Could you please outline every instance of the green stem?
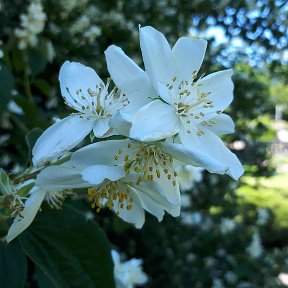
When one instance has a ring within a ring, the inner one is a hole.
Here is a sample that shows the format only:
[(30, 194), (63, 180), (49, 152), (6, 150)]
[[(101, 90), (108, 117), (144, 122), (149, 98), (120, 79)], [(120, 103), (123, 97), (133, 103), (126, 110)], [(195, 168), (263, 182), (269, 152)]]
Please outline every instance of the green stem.
[(29, 132), (28, 128), (17, 118), (14, 114), (10, 113), (10, 117), (15, 124), (22, 130), (25, 134)]
[(24, 87), (26, 95), (28, 98), (30, 102), (32, 102), (34, 101), (33, 96), (31, 90), (31, 86), (29, 77), (31, 72), (29, 67), (29, 63), (27, 54), (23, 51), (23, 56), (25, 64), (24, 77)]

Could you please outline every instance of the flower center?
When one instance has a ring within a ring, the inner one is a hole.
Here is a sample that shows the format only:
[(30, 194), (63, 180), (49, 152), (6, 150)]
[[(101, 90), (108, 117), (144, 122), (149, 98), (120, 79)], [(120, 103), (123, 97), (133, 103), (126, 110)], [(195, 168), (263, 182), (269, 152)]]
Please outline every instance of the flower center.
[[(157, 178), (166, 177), (172, 182), (173, 186), (176, 186), (176, 178), (177, 174), (173, 166), (173, 159), (171, 156), (167, 155), (161, 150), (159, 146), (149, 144), (141, 143), (139, 147), (138, 143), (138, 150), (132, 160), (128, 154), (124, 156), (124, 168), (126, 173), (128, 174), (132, 173), (140, 175), (137, 180), (135, 184), (138, 185), (143, 181), (151, 181)], [(118, 150), (118, 155), (115, 155), (115, 160), (120, 153), (122, 155), (122, 151)], [(132, 148), (133, 144), (129, 143), (127, 148)]]
[[(165, 86), (169, 89), (170, 97), (175, 100), (173, 104), (176, 111), (176, 115), (179, 117), (187, 118), (182, 120), (189, 124), (194, 123), (200, 124), (199, 123), (203, 126), (212, 126), (217, 122), (213, 119), (209, 120), (204, 120), (207, 112), (211, 113), (211, 110), (207, 108), (214, 108), (212, 100), (208, 99), (211, 92), (203, 92), (203, 88), (199, 89), (204, 85), (198, 82), (203, 78), (204, 74), (202, 75), (196, 80), (197, 76), (197, 72), (195, 70), (192, 74), (192, 77), (190, 81), (177, 81), (177, 76), (173, 77), (171, 82)], [(198, 128), (196, 132), (197, 136), (201, 136), (205, 134), (204, 131)], [(220, 115), (223, 112), (219, 110), (215, 112)], [(187, 133), (191, 133), (191, 129), (186, 129)]]
[(117, 212), (118, 216), (120, 209), (126, 208), (129, 212), (132, 208), (132, 204), (134, 200), (131, 195), (131, 190), (128, 185), (123, 183), (119, 181), (112, 181), (106, 180), (101, 184), (95, 187), (88, 189), (88, 193), (89, 199), (92, 202), (91, 207), (96, 210), (97, 214), (99, 211), (106, 206), (110, 209), (114, 208)]
[(72, 194), (69, 190), (65, 189), (66, 190), (58, 191), (47, 191), (45, 198), (45, 199), (50, 207), (50, 208), (60, 210), (67, 196)]
[(101, 83), (96, 85), (96, 89), (95, 90), (88, 88), (86, 92), (81, 89), (76, 90), (76, 97), (72, 95), (70, 89), (66, 86), (66, 91), (70, 96), (74, 103), (71, 103), (71, 101), (67, 101), (67, 98), (63, 96), (66, 104), (72, 108), (78, 111), (86, 116), (90, 117), (105, 118), (109, 118), (118, 111), (122, 108), (126, 107), (130, 102), (125, 94), (121, 93), (116, 86), (109, 92), (109, 86), (112, 79), (108, 79), (105, 86)]

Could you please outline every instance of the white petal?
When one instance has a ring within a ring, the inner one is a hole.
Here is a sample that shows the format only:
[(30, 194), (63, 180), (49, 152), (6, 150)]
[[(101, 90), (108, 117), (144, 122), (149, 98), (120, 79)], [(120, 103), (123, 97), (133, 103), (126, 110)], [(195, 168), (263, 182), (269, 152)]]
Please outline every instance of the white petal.
[(132, 124), (132, 114), (129, 114), (121, 112), (117, 112), (109, 121), (109, 126), (117, 131), (119, 135), (122, 135), (128, 137), (129, 135)]
[(94, 135), (98, 138), (105, 137), (106, 137), (105, 135), (108, 131), (110, 129), (109, 124), (109, 118), (100, 118), (96, 120), (95, 119), (93, 130)]
[(202, 39), (194, 39), (186, 37), (180, 37), (172, 49), (173, 57), (174, 55), (176, 64), (178, 69), (177, 75), (179, 81), (185, 80), (187, 81), (191, 81), (193, 72), (197, 72), (200, 68), (204, 58), (205, 52), (207, 45), (207, 41)]
[(222, 114), (212, 119), (213, 120), (216, 122), (214, 125), (210, 126), (205, 126), (205, 128), (211, 131), (217, 135), (222, 135), (227, 134), (234, 133), (235, 129), (235, 125), (231, 117), (226, 114)]
[(118, 154), (119, 149), (127, 148), (128, 144), (131, 143), (131, 140), (109, 140), (95, 143), (86, 146), (73, 153), (71, 157), (71, 162), (77, 167), (86, 167), (91, 166), (96, 164), (99, 165), (115, 165), (115, 163), (120, 165), (124, 162), (116, 162), (115, 161), (115, 155)]
[(119, 207), (118, 197), (114, 202), (114, 205), (113, 210), (117, 213), (120, 218), (129, 223), (134, 224), (136, 228), (140, 229), (144, 225), (145, 219), (145, 215), (143, 207), (141, 202), (137, 194), (131, 189), (130, 190), (130, 195), (133, 199), (132, 209), (127, 211), (126, 207), (120, 208)]
[[(159, 222), (163, 220), (163, 217), (165, 213), (164, 211), (164, 207), (153, 200), (144, 193), (139, 192), (139, 197), (144, 208), (144, 209), (157, 218)], [(137, 194), (137, 191), (136, 192)]]
[(100, 184), (106, 179), (108, 179), (112, 181), (115, 181), (125, 176), (125, 172), (123, 168), (124, 167), (118, 166), (98, 165), (95, 165), (88, 167), (81, 172), (82, 175), (84, 180), (94, 185), (96, 185)]
[(69, 166), (69, 161), (62, 165), (56, 166), (52, 166), (48, 167), (43, 170), (37, 175), (36, 182), (38, 186), (44, 190), (56, 190), (60, 191), (64, 189), (81, 188), (89, 187), (92, 185), (82, 180), (81, 169), (77, 169)]
[(135, 62), (124, 53), (122, 49), (114, 45), (110, 45), (107, 49), (104, 53), (105, 53), (108, 71), (116, 85), (118, 86), (137, 77), (144, 72)]
[(156, 90), (158, 90), (158, 82), (161, 82), (167, 84), (171, 82), (176, 72), (176, 68), (173, 55), (170, 47), (164, 35), (152, 27), (148, 26), (140, 28), (140, 44), (144, 62), (147, 72)]
[(30, 193), (30, 197), (26, 200), (24, 209), (21, 213), (22, 217), (18, 216), (15, 218), (13, 223), (10, 228), (6, 237), (7, 242), (11, 241), (20, 234), (27, 228), (28, 228), (33, 221), (44, 199), (46, 193), (42, 189), (41, 191), (37, 186), (33, 187)]
[(213, 108), (207, 108), (203, 109), (201, 104), (198, 107), (199, 111), (197, 109), (193, 109), (194, 114), (202, 111), (205, 115), (213, 112), (213, 116), (209, 118), (215, 117), (215, 112), (219, 110), (219, 111), (223, 111), (229, 106), (233, 99), (233, 92), (234, 86), (231, 77), (234, 71), (230, 70), (224, 70), (222, 71), (216, 72), (209, 75), (200, 80), (199, 83), (201, 85), (199, 89), (199, 93), (205, 93), (210, 92), (211, 94), (206, 98), (212, 101)]
[(120, 110), (124, 112), (125, 113), (134, 113), (138, 110), (143, 106), (150, 102), (151, 100), (157, 96), (157, 92), (156, 91), (152, 85), (151, 81), (148, 76), (146, 72), (143, 72), (136, 77), (126, 82), (119, 86), (120, 91), (127, 95), (127, 97), (130, 103), (125, 107), (124, 107)]
[(69, 151), (81, 142), (89, 133), (92, 129), (94, 122), (90, 120), (84, 119), (77, 115), (72, 115), (57, 122), (48, 128), (39, 138), (33, 148), (32, 153), (33, 157), (32, 159), (33, 163), (36, 167), (41, 166), (48, 162), (57, 158), (65, 153)]
[(176, 114), (175, 108), (168, 104), (163, 103), (159, 100), (156, 100), (146, 105), (142, 108), (135, 114), (130, 132), (130, 137), (142, 141), (154, 141), (163, 139), (174, 135), (179, 132), (179, 120)]
[[(174, 189), (174, 195), (166, 195), (165, 187), (163, 187), (161, 183), (159, 181), (155, 181), (156, 177), (155, 176), (153, 181), (142, 181), (139, 185), (135, 185), (134, 188), (135, 190), (138, 194), (141, 200), (143, 194), (144, 194), (170, 214), (175, 217), (179, 216), (180, 212), (180, 192), (178, 188)], [(127, 179), (131, 180), (131, 182), (136, 183), (135, 179), (139, 177), (134, 175), (129, 175), (131, 176), (124, 178)], [(178, 204), (173, 204), (173, 203), (177, 203)], [(170, 198), (169, 200), (166, 198)]]
[[(88, 93), (88, 89), (95, 91), (97, 91), (96, 85), (100, 84), (104, 85), (103, 81), (99, 77), (95, 71), (91, 68), (83, 65), (81, 63), (73, 62), (66, 61), (62, 66), (60, 70), (59, 78), (61, 91), (63, 97), (66, 101), (69, 106), (81, 112), (82, 112), (82, 106), (85, 106), (95, 100), (92, 100)], [(82, 93), (75, 93), (81, 88)]]
[(221, 163), (221, 161), (218, 161), (214, 159), (209, 155), (208, 156), (206, 152), (205, 154), (201, 149), (193, 149), (193, 145), (191, 148), (189, 145), (185, 146), (181, 144), (169, 143), (165, 142), (161, 144), (162, 148), (161, 147), (162, 151), (170, 155), (177, 160), (178, 160), (186, 164), (192, 165), (196, 167), (202, 167), (208, 170), (209, 172), (223, 174), (225, 173), (226, 166)]
[[(242, 175), (244, 171), (242, 166), (236, 155), (229, 150), (224, 144), (220, 138), (208, 130), (203, 130), (205, 135), (199, 136), (191, 137), (191, 135), (183, 132), (179, 133), (180, 138), (183, 144), (190, 149), (194, 151), (198, 151), (200, 153), (204, 155), (206, 154), (208, 158), (210, 158), (216, 162), (221, 163), (225, 168), (221, 174), (225, 173), (229, 175), (236, 180)], [(204, 166), (208, 171), (212, 171), (210, 170)], [(220, 172), (214, 171), (218, 174)]]

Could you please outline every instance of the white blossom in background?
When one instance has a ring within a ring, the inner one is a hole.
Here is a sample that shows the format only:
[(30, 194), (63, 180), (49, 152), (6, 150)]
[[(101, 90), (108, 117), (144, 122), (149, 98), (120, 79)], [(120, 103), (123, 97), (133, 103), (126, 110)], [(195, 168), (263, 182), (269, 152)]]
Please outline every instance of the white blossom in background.
[(199, 167), (195, 167), (191, 165), (183, 165), (176, 163), (175, 168), (176, 172), (177, 170), (179, 185), (180, 183), (180, 190), (183, 192), (191, 190), (195, 185), (195, 183), (200, 182), (202, 179), (202, 174), (203, 168)]
[(216, 162), (222, 163), (226, 167), (224, 172), (236, 180), (243, 174), (243, 167), (237, 158), (224, 144), (218, 136), (234, 132), (234, 124), (230, 116), (221, 113), (231, 102), (233, 98), (233, 83), (231, 79), (232, 74), (231, 70), (220, 71), (204, 77), (197, 75), (203, 60), (207, 44), (205, 40), (194, 39), (186, 37), (179, 38), (172, 50), (163, 34), (150, 26), (140, 28), (140, 45), (146, 70), (159, 96), (139, 110), (133, 119), (129, 137), (142, 141), (151, 141), (160, 140), (178, 134), (181, 143), (193, 150), (200, 151), (210, 157)]
[(235, 284), (237, 280), (238, 279), (236, 274), (234, 272), (230, 271), (228, 271), (225, 275), (224, 277), (226, 281), (230, 284)]
[(281, 284), (288, 287), (288, 273), (283, 273), (283, 272), (279, 274), (278, 277), (279, 280)]
[[(181, 197), (181, 207), (184, 208), (189, 208), (191, 205), (191, 198), (189, 194), (182, 194)], [(177, 173), (177, 178), (180, 178), (178, 176), (178, 171)], [(178, 179), (179, 183), (180, 185), (180, 183), (179, 179)], [(180, 189), (181, 191), (181, 188)]]
[(133, 288), (137, 286), (135, 285), (142, 285), (148, 282), (148, 277), (142, 268), (142, 260), (133, 258), (127, 261), (121, 263), (120, 258), (120, 256), (118, 252), (114, 250), (111, 251), (113, 261), (114, 263), (114, 275), (116, 284), (116, 288)]
[(203, 223), (203, 218), (201, 213), (199, 212), (185, 212), (185, 211), (181, 213), (180, 217), (180, 221), (184, 224), (186, 225), (197, 226)]
[(213, 283), (211, 288), (225, 288), (225, 287), (222, 280), (220, 279), (213, 279)]
[(8, 104), (8, 111), (9, 111), (16, 114), (21, 115), (25, 114), (24, 113), (22, 107), (20, 107), (15, 101), (11, 100), (10, 100)]
[(27, 10), (27, 14), (20, 15), (20, 24), (21, 28), (15, 28), (15, 34), (19, 41), (18, 45), (19, 49), (25, 49), (29, 47), (34, 47), (38, 44), (38, 40), (37, 35), (43, 31), (47, 17), (45, 12), (43, 11), (43, 7), (40, 0), (32, 0), (29, 5)]
[(79, 8), (87, 6), (87, 4), (89, 0), (62, 0), (60, 3), (62, 7), (62, 13), (64, 12), (65, 16), (68, 16), (71, 11), (75, 9), (79, 9)]
[(249, 254), (251, 258), (258, 258), (262, 255), (263, 251), (262, 243), (261, 238), (258, 232), (254, 232), (253, 237), (252, 235), (252, 240), (250, 244), (247, 248), (246, 250), (248, 254)]
[(256, 223), (258, 225), (266, 225), (270, 217), (268, 209), (264, 208), (260, 208), (259, 210), (258, 208), (258, 213)]
[(102, 34), (101, 28), (100, 27), (96, 25), (93, 25), (91, 26), (84, 32), (83, 37), (87, 39), (89, 43), (92, 43), (96, 41), (96, 38)]
[(219, 227), (222, 234), (225, 235), (233, 231), (234, 231), (237, 226), (237, 225), (233, 219), (226, 218), (222, 218), (220, 223), (220, 227)]
[(49, 62), (53, 62), (51, 61), (55, 58), (56, 54), (54, 47), (51, 41), (47, 41), (46, 43), (47, 47), (47, 59)]
[(90, 18), (86, 15), (82, 15), (71, 25), (70, 32), (73, 35), (78, 33), (82, 33), (87, 30), (90, 26)]

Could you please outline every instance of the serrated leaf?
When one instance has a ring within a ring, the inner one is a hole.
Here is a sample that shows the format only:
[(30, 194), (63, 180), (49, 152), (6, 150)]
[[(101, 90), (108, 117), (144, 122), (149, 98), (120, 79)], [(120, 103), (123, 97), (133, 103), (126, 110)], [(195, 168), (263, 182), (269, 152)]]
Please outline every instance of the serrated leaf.
[(114, 288), (113, 264), (111, 256), (110, 247), (109, 243), (105, 235), (98, 225), (94, 222), (86, 220), (85, 216), (81, 213), (68, 205), (64, 205), (62, 210), (58, 211), (52, 210), (44, 206), (42, 212), (40, 212), (29, 229), (20, 235), (20, 242), (25, 252), (42, 270), (50, 279), (56, 287), (63, 288), (74, 288), (78, 287), (93, 288)]
[(0, 242), (0, 283), (1, 287), (6, 288), (4, 287), (11, 288), (19, 288), (24, 287), (27, 273), (27, 263), (26, 256), (20, 248), (16, 243), (10, 244), (5, 244)]

